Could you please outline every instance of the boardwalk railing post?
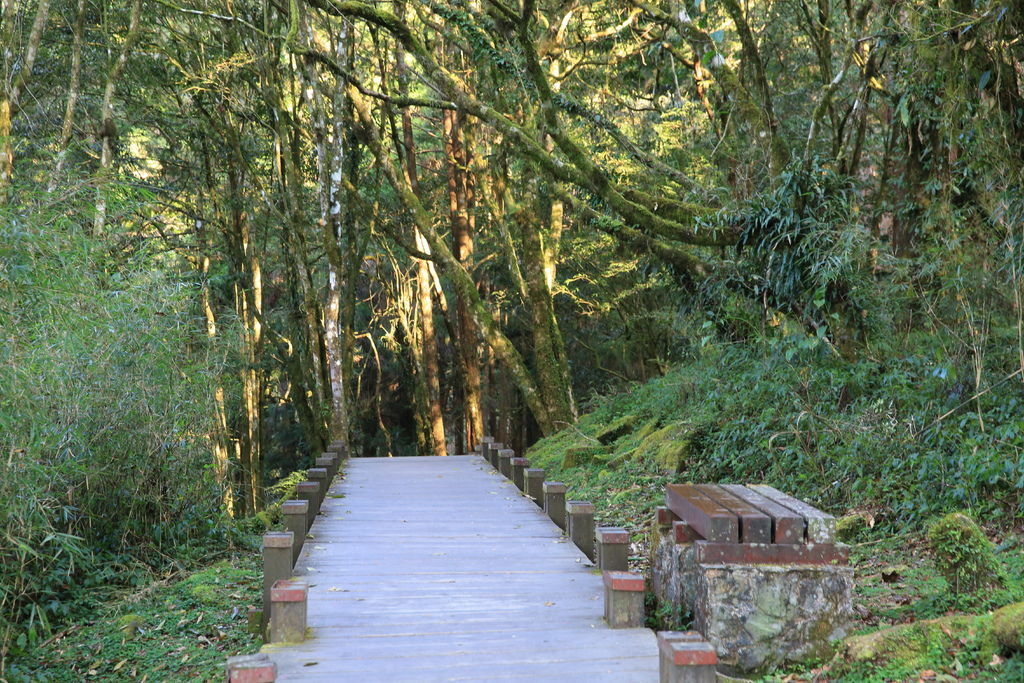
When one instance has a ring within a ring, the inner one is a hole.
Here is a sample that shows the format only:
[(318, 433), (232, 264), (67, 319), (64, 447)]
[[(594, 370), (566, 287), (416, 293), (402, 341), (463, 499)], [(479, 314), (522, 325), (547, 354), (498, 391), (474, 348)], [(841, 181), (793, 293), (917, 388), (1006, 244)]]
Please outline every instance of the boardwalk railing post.
[(642, 575), (625, 572), (604, 571), (602, 576), (605, 589), (605, 603), (604, 616), (610, 628), (634, 628), (643, 626), (644, 620), (644, 598), (645, 582)]
[(511, 464), (511, 460), (515, 455), (515, 451), (512, 449), (502, 449), (497, 452), (500, 473), (507, 478), (511, 479), (512, 475)]
[(525, 470), (524, 474), (525, 484), (525, 492), (528, 497), (532, 498), (537, 505), (543, 508), (543, 486), (545, 474), (545, 469), (531, 468)]
[(484, 460), (489, 464), (491, 464), (491, 444), (488, 442), (481, 442), (480, 446), (481, 450), (481, 454)]
[(323, 502), (326, 496), (328, 485), (328, 473), (325, 468), (318, 467), (307, 469), (308, 480), (319, 484), (319, 488), (317, 494), (317, 511), (319, 512), (322, 508)]
[(568, 501), (565, 505), (568, 529), (568, 534), (573, 543), (592, 561), (595, 559), (594, 546), (594, 534), (595, 530), (594, 513), (595, 509), (592, 503), (585, 501)]
[(227, 683), (275, 683), (277, 676), (277, 664), (268, 658), (268, 654), (261, 654), (244, 655), (229, 657), (226, 663), (226, 677)]
[(524, 471), (529, 465), (529, 461), (525, 458), (519, 457), (517, 458), (512, 458), (510, 462), (512, 478), (513, 483), (519, 488), (519, 490), (525, 493), (525, 482)]
[(595, 535), (597, 547), (597, 567), (603, 571), (628, 571), (629, 535), (625, 529), (614, 527), (599, 527)]
[(294, 566), (301, 551), (304, 543), (307, 528), (306, 523), (308, 516), (308, 502), (304, 500), (289, 500), (282, 503), (281, 508), (286, 530), (292, 532), (293, 536), (292, 553), (292, 566)]
[(292, 569), (292, 548), (294, 536), (290, 530), (282, 532), (268, 532), (263, 535), (263, 609), (261, 631), (265, 634), (267, 621), (270, 617), (271, 605), (271, 590), (275, 582), (290, 577)]
[(276, 582), (271, 589), (270, 643), (295, 643), (304, 641), (307, 623), (307, 609), (308, 587), (305, 582), (282, 579)]
[(545, 481), (542, 486), (543, 494), (543, 509), (552, 521), (560, 528), (565, 531), (567, 527), (566, 520), (566, 487), (564, 483), (553, 481)]
[(713, 646), (698, 633), (693, 631), (686, 632), (661, 632), (657, 633), (660, 664), (660, 683), (715, 683), (716, 677), (717, 654)]
[(318, 511), (319, 499), (319, 483), (311, 481), (306, 481), (296, 484), (296, 494), (299, 499), (304, 500), (308, 503), (306, 525), (306, 532), (310, 529)]
[(503, 448), (503, 444), (499, 442), (493, 442), (488, 446), (489, 460), (490, 464), (497, 470), (500, 470), (499, 456), (500, 452)]
[(336, 466), (336, 455), (332, 453), (326, 453), (315, 460), (315, 464), (317, 468), (324, 468), (327, 472), (327, 477), (328, 489), (337, 473)]

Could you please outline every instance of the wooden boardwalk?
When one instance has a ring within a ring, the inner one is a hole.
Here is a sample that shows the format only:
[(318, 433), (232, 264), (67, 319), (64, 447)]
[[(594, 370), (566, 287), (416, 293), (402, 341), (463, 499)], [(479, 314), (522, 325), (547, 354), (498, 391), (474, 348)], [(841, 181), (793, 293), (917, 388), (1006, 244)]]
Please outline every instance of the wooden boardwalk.
[(279, 681), (316, 681), (393, 682), (530, 680), (535, 681), (658, 681), (658, 653), (655, 633), (646, 629), (609, 629), (604, 622), (602, 577), (535, 504), (478, 456), (471, 456), (351, 459), (331, 488), (294, 571), (310, 583), (308, 615), (311, 637), (302, 644), (264, 647), (279, 667)]

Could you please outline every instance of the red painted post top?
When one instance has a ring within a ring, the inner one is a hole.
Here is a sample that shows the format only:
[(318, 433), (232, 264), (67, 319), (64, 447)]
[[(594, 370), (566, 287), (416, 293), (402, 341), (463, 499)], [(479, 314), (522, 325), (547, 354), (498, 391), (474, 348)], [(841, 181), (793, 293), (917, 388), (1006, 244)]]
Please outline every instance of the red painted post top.
[(663, 526), (671, 526), (674, 521), (679, 521), (679, 517), (666, 506), (660, 506), (656, 509), (657, 521), (658, 525)]
[(319, 482), (306, 481), (296, 484), (296, 491), (300, 493), (315, 493), (319, 492), (320, 484)]
[(529, 462), (527, 458), (515, 457), (510, 460), (512, 466), (527, 467), (529, 466)]
[(673, 539), (675, 543), (691, 543), (702, 539), (698, 533), (687, 523), (683, 521), (676, 521), (672, 523)]
[(264, 654), (230, 657), (227, 662), (227, 683), (274, 683), (277, 678), (277, 665)]
[(271, 589), (271, 602), (302, 602), (306, 601), (308, 592), (308, 585), (304, 582), (282, 579), (275, 582)]
[(667, 655), (674, 666), (716, 666), (718, 662), (717, 653), (711, 644), (703, 640), (667, 640), (659, 637), (659, 647), (663, 653)]
[(278, 531), (276, 532), (268, 532), (263, 535), (263, 548), (291, 548), (293, 543), (293, 533), (290, 531)]
[(617, 591), (641, 592), (645, 590), (645, 581), (642, 575), (628, 572), (616, 571), (605, 571), (603, 574), (603, 582), (606, 588)]
[(613, 544), (629, 544), (629, 534), (625, 529), (617, 527), (599, 527), (596, 531), (596, 535), (598, 542), (606, 545)]
[(302, 500), (287, 500), (282, 503), (281, 508), (282, 514), (287, 515), (293, 514), (300, 515), (305, 515), (308, 510), (308, 501)]

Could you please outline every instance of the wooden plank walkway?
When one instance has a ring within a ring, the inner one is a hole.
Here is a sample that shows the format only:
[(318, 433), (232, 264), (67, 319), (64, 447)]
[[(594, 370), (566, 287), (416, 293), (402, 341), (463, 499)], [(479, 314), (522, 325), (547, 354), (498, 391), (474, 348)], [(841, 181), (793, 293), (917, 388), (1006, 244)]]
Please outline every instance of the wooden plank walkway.
[(294, 571), (310, 583), (308, 617), (312, 637), (302, 644), (264, 647), (279, 667), (279, 681), (374, 681), (393, 682), (529, 680), (536, 681), (658, 681), (658, 664), (656, 636), (649, 629), (608, 629), (603, 620), (602, 577), (535, 504), (478, 456), (350, 459), (343, 478), (335, 480)]

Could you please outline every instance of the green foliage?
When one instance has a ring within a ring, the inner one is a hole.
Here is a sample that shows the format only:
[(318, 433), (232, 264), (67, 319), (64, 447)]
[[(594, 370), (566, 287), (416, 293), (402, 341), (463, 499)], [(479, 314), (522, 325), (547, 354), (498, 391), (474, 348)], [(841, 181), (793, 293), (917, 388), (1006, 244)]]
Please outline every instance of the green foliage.
[(939, 572), (945, 578), (953, 593), (960, 595), (972, 595), (984, 590), (1000, 587), (1002, 583), (994, 553), (994, 546), (977, 524), (966, 514), (953, 512), (932, 521), (927, 527), (927, 537)]
[(261, 571), (256, 552), (222, 561), (175, 581), (157, 581), (95, 608), (92, 620), (65, 631), (56, 642), (29, 648), (23, 657), (16, 659), (6, 672), (10, 683), (55, 683), (88, 680), (217, 680), (223, 675), (223, 662), (227, 656), (255, 652), (260, 644), (258, 637), (247, 632), (245, 606), (259, 604), (262, 593)]
[(193, 309), (193, 293), (161, 255), (143, 249), (112, 255), (104, 242), (84, 235), (87, 217), (72, 204), (40, 205), (0, 210), (0, 404), (0, 622), (0, 664), (8, 650), (18, 652), (39, 639), (55, 621), (66, 617), (81, 589), (144, 581), (146, 570), (164, 565), (172, 554), (183, 564), (201, 553), (204, 543), (223, 543), (219, 490), (210, 472), (211, 381), (221, 370), (222, 359), (204, 343)]
[(867, 264), (867, 239), (856, 223), (852, 180), (816, 163), (809, 169), (790, 169), (780, 175), (776, 188), (753, 198), (749, 209), (735, 219), (743, 230), (736, 248), (741, 257), (735, 272), (725, 283), (728, 287), (737, 287), (751, 300), (759, 302), (769, 311), (781, 311), (795, 315), (815, 331), (840, 324), (844, 327), (859, 326), (863, 304), (858, 286), (863, 283)]

